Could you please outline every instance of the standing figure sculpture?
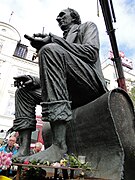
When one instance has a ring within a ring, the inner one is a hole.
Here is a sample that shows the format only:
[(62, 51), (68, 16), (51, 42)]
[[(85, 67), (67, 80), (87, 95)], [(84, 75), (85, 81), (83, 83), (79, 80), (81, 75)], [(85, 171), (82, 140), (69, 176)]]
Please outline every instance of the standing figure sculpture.
[(46, 35), (37, 34), (40, 38), (25, 36), (30, 42), (33, 47), (37, 49), (38, 53), (39, 61), (40, 79), (30, 76), (15, 77), (15, 84), (23, 83), (24, 87), (17, 89), (16, 96), (16, 108), (14, 124), (14, 129), (19, 132), (22, 139), (22, 147), (16, 156), (24, 156), (28, 154), (28, 150), (30, 143), (28, 140), (31, 135), (32, 130), (34, 130), (36, 125), (35, 116), (35, 104), (41, 104), (42, 108), (42, 121), (50, 122), (53, 139), (52, 145), (45, 150), (36, 154), (27, 157), (28, 160), (37, 160), (41, 163), (45, 161), (55, 162), (60, 160), (67, 151), (66, 138), (66, 126), (69, 121), (72, 120), (72, 109), (82, 106), (94, 100), (104, 94), (107, 90), (105, 81), (102, 73), (99, 55), (99, 46), (100, 48), (98, 30), (96, 26), (93, 22), (87, 22), (81, 25), (81, 20), (79, 14), (74, 9), (68, 8), (69, 9), (62, 10), (57, 17), (57, 19), (59, 26), (63, 32), (63, 38), (57, 36), (52, 34)]

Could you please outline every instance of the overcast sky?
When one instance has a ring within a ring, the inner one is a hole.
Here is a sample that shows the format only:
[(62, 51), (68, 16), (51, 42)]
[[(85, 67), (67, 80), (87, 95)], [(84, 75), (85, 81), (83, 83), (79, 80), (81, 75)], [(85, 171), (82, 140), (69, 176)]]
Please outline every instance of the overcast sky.
[[(0, 0), (0, 21), (4, 22), (9, 23), (16, 28), (19, 32), (21, 36), (21, 42), (29, 45), (28, 41), (23, 38), (24, 34), (32, 35), (35, 33), (42, 32), (43, 28), (46, 33), (51, 32), (62, 37), (62, 33), (57, 24), (56, 19), (57, 16), (60, 11), (68, 7), (72, 8), (78, 11), (80, 15), (83, 22), (88, 21), (92, 21), (96, 23), (98, 27), (100, 36), (101, 52), (101, 62), (107, 57), (108, 53), (111, 48), (108, 35), (107, 35), (103, 17), (102, 16), (102, 11), (99, 3), (99, 18), (97, 15), (97, 0), (57, 0)], [(135, 0), (113, 0), (113, 4), (116, 18), (116, 23), (112, 24), (116, 30), (115, 32), (119, 50), (124, 52), (127, 57), (135, 61), (135, 4)], [(12, 10), (13, 13), (11, 17)]]

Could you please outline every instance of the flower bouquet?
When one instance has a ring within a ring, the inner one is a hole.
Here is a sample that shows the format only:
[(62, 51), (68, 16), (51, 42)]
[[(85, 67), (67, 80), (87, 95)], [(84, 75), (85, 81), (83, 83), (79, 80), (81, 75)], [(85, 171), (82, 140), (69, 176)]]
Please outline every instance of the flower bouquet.
[(12, 153), (10, 152), (11, 153), (0, 152), (0, 169), (5, 170), (7, 170), (9, 167), (10, 169), (10, 167), (12, 163), (11, 159), (12, 157)]
[(63, 155), (65, 156), (59, 161), (61, 162), (58, 162), (51, 164), (52, 166), (57, 167), (66, 167), (77, 168), (81, 168), (85, 170), (92, 170), (91, 166), (89, 166), (91, 165), (87, 163), (89, 162), (81, 162), (79, 158), (77, 157), (72, 153), (71, 155), (67, 154)]

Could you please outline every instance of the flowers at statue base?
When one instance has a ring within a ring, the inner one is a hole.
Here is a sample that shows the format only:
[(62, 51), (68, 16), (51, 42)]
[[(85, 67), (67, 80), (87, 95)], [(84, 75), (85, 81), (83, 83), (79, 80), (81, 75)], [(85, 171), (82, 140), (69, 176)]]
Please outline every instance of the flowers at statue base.
[(24, 164), (28, 164), (33, 166), (28, 166), (23, 168), (23, 170), (21, 174), (21, 179), (26, 180), (38, 180), (40, 177), (40, 180), (42, 180), (46, 179), (46, 172), (43, 168), (39, 167), (35, 167), (32, 165), (44, 165), (56, 168), (62, 168), (60, 167), (69, 168), (78, 168), (82, 169), (82, 171), (80, 175), (80, 177), (82, 177), (84, 176), (84, 172), (88, 170), (91, 171), (92, 171), (92, 169), (89, 163), (88, 162), (84, 163), (81, 163), (77, 157), (73, 154), (70, 155), (66, 154), (65, 154), (61, 160), (59, 162), (51, 163), (49, 161), (45, 161), (45, 162), (41, 164), (35, 160), (30, 162), (31, 161), (24, 161), (23, 165)]
[(8, 153), (6, 153), (2, 151), (1, 153), (0, 151), (0, 169), (4, 170), (8, 169), (11, 165), (12, 163), (11, 159), (12, 157), (12, 152)]
[[(46, 175), (46, 171), (40, 167), (36, 167), (30, 166), (29, 167), (25, 167), (22, 169), (20, 179), (23, 180), (40, 180), (38, 179), (42, 180), (45, 180)], [(37, 161), (30, 162), (26, 160), (23, 164), (27, 164), (25, 165), (30, 164), (34, 165), (38, 165), (40, 164), (35, 162)]]
[(67, 154), (65, 154), (61, 160), (59, 161), (61, 162), (56, 162), (52, 164), (51, 165), (51, 166), (56, 167), (63, 167), (78, 168), (82, 168), (84, 170), (92, 170), (91, 165), (87, 162), (82, 163), (73, 153), (71, 155)]

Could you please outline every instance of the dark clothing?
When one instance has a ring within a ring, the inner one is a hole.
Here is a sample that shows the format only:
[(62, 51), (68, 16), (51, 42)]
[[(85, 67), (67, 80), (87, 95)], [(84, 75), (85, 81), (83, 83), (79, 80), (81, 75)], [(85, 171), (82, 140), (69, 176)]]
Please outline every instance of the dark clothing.
[(72, 117), (71, 109), (73, 109), (88, 103), (94, 100), (106, 92), (107, 92), (106, 84), (101, 70), (101, 66), (99, 58), (99, 39), (98, 32), (97, 28), (95, 24), (91, 22), (87, 22), (80, 25), (74, 25), (68, 33), (66, 39), (53, 35), (51, 37), (52, 43), (46, 45), (41, 48), (39, 52), (39, 60), (40, 76), (42, 91), (41, 93), (41, 89), (29, 90), (23, 88), (16, 90), (16, 111), (14, 125), (15, 130), (29, 128), (34, 129), (36, 123), (35, 118), (35, 105), (41, 103), (41, 95), (42, 97), (42, 112), (43, 120), (53, 122), (51, 121), (62, 120), (69, 121)]
[(41, 90), (40, 88), (32, 89), (23, 88), (19, 88), (16, 90), (15, 97), (15, 119), (13, 125), (14, 132), (15, 131), (19, 131), (23, 129), (32, 129), (33, 131), (36, 130), (36, 122), (35, 109), (36, 105), (39, 105), (41, 101)]

